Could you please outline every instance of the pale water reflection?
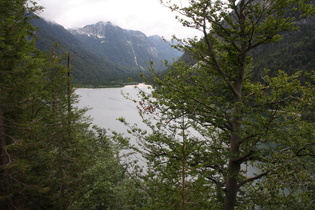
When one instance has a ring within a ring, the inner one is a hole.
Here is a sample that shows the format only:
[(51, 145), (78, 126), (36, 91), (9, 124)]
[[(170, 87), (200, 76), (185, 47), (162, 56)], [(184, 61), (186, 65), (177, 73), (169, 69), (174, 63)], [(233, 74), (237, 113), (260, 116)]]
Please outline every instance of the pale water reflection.
[[(132, 86), (126, 86), (122, 88), (78, 88), (75, 92), (79, 97), (79, 103), (76, 105), (80, 108), (87, 107), (91, 109), (87, 111), (86, 115), (93, 117), (93, 124), (101, 127), (122, 133), (126, 133), (127, 127), (120, 122), (116, 119), (121, 117), (125, 118), (128, 123), (132, 124), (137, 123), (140, 127), (144, 126), (141, 118), (138, 113), (137, 104), (130, 100), (125, 98), (122, 94), (128, 94), (131, 98), (139, 100), (137, 96), (139, 90)], [(138, 85), (137, 87), (145, 91), (150, 91), (149, 87), (145, 85)]]

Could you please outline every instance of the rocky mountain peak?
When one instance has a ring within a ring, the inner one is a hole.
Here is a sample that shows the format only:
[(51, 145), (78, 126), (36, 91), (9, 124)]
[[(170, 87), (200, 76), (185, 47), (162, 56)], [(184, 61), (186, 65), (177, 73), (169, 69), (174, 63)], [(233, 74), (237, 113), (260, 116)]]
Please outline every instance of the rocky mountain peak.
[(77, 30), (72, 30), (72, 32), (74, 31), (80, 34), (85, 34), (90, 36), (94, 36), (100, 38), (105, 38), (106, 33), (109, 27), (110, 28), (118, 28), (120, 27), (113, 25), (110, 21), (104, 22), (105, 21), (100, 21), (95, 24), (93, 24), (87, 25), (82, 28), (76, 29)]
[(175, 57), (177, 57), (182, 54), (171, 47), (163, 41), (161, 37), (157, 36), (153, 36), (147, 37), (142, 31), (124, 29), (109, 22), (100, 21), (95, 24), (87, 25), (82, 28), (70, 31), (72, 34), (83, 43), (91, 48), (89, 49), (95, 52), (99, 55), (115, 63), (118, 63), (125, 66), (129, 66), (135, 68), (145, 69), (148, 62), (153, 61), (157, 64), (162, 60), (171, 60)]

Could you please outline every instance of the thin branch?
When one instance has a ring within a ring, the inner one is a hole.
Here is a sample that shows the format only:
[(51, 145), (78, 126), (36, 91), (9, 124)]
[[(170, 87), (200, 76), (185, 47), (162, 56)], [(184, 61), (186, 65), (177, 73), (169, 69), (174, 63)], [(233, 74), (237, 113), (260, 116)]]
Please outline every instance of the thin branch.
[(246, 184), (246, 183), (254, 181), (263, 177), (267, 175), (268, 175), (269, 171), (267, 171), (265, 172), (260, 174), (253, 177), (251, 177), (247, 179), (246, 179), (238, 184), (238, 188), (239, 188)]
[(222, 184), (222, 183), (215, 179), (211, 177), (209, 177), (207, 176), (206, 178), (211, 181), (218, 186), (221, 186)]
[(231, 80), (231, 79), (230, 75), (226, 74), (222, 69), (215, 55), (214, 51), (212, 47), (212, 45), (208, 37), (207, 29), (206, 24), (206, 19), (204, 16), (204, 22), (202, 27), (203, 29), (204, 36), (205, 42), (207, 46), (209, 53), (210, 56), (214, 64), (216, 70), (223, 78), (223, 79), (228, 85), (231, 89), (235, 95), (238, 95), (237, 91), (234, 88), (232, 84), (229, 80)]
[(256, 152), (254, 150), (250, 150), (250, 152), (245, 155), (238, 158), (233, 159), (233, 161), (238, 162), (242, 162), (246, 159), (247, 159)]
[(137, 180), (136, 179), (129, 171), (130, 170), (124, 170), (124, 172), (126, 172), (132, 180), (132, 182), (133, 180), (135, 184), (136, 183), (140, 188), (151, 196), (155, 198), (156, 198), (158, 197), (147, 190), (147, 189), (143, 187), (141, 183)]
[(296, 154), (296, 156), (300, 157), (303, 156), (308, 156), (315, 157), (315, 154), (313, 153), (306, 153), (300, 154), (304, 151), (309, 149), (306, 147), (311, 146), (313, 146), (309, 143), (307, 144), (303, 147), (298, 150)]

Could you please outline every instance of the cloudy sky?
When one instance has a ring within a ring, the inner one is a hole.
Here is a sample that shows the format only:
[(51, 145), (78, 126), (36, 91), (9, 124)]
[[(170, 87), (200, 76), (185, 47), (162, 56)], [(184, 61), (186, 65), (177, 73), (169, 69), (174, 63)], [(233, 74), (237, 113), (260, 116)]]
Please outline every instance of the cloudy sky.
[(67, 28), (73, 28), (82, 27), (89, 24), (93, 24), (99, 21), (108, 21), (125, 29), (138, 30), (144, 32), (147, 36), (154, 35), (159, 35), (169, 39), (174, 33), (177, 37), (182, 38), (192, 37), (200, 33), (193, 29), (189, 29), (184, 27), (175, 19), (176, 13), (172, 12), (167, 8), (160, 4), (158, 0), (36, 0), (38, 4), (45, 7), (44, 11), (38, 14), (48, 20), (55, 22)]

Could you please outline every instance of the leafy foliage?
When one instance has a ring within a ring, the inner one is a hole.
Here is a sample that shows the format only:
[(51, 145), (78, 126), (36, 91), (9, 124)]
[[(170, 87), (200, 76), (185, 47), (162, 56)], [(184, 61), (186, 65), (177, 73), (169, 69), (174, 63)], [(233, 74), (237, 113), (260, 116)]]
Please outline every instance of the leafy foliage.
[[(160, 208), (172, 207), (178, 209), (200, 207), (206, 208), (243, 209), (251, 208), (272, 209), (286, 208), (297, 209), (309, 208), (313, 205), (314, 159), (314, 123), (302, 118), (304, 110), (314, 110), (313, 94), (314, 90), (312, 74), (306, 80), (302, 79), (301, 72), (269, 71), (262, 71), (260, 80), (252, 80), (254, 62), (250, 55), (251, 51), (261, 45), (275, 42), (281, 39), (284, 32), (297, 29), (294, 23), (297, 16), (313, 14), (314, 10), (309, 1), (254, 1), (201, 1), (189, 1), (189, 6), (168, 5), (171, 9), (183, 14), (185, 18), (179, 18), (183, 25), (200, 29), (204, 34), (204, 38), (183, 40), (183, 45), (177, 46), (190, 54), (197, 63), (192, 66), (178, 62), (161, 78), (153, 71), (156, 84), (155, 90), (149, 95), (144, 94), (141, 111), (150, 116), (157, 116), (156, 126), (147, 121), (153, 132), (147, 135), (135, 128), (131, 129), (141, 141), (139, 149), (148, 162), (149, 172), (143, 179), (148, 182), (149, 190), (156, 192), (152, 202)], [(180, 197), (180, 188), (185, 186), (180, 180), (181, 174), (190, 184), (184, 191), (188, 197)], [(194, 188), (189, 186), (198, 186), (199, 192), (193, 196), (193, 200), (187, 199)], [(195, 132), (188, 135), (189, 127)]]

